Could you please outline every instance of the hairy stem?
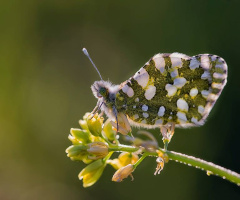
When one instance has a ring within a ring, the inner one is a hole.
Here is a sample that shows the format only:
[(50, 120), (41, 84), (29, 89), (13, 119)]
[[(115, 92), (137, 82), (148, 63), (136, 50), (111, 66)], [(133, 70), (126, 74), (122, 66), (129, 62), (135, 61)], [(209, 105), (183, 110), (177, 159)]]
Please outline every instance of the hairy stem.
[[(200, 169), (207, 171), (207, 175), (214, 175), (222, 177), (222, 178), (234, 183), (240, 186), (240, 174), (237, 173), (217, 165), (192, 156), (190, 156), (172, 151), (167, 151), (163, 149), (158, 149), (163, 153), (171, 160), (185, 164), (189, 166), (193, 166)], [(134, 152), (139, 150), (139, 148), (131, 146), (125, 145), (118, 145), (108, 149), (111, 151), (119, 151)], [(145, 153), (143, 159), (146, 155), (151, 156), (158, 156), (157, 152), (147, 152)]]

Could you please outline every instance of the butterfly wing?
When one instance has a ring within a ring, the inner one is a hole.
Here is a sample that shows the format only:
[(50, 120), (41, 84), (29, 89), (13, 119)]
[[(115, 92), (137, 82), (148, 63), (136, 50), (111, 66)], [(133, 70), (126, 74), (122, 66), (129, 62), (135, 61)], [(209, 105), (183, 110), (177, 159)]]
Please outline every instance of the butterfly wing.
[(158, 54), (153, 57), (132, 77), (121, 85), (116, 97), (116, 102), (117, 110), (126, 114), (134, 125), (143, 126), (150, 128), (165, 125), (169, 122), (173, 122), (177, 126), (181, 126), (185, 127), (202, 125), (207, 117), (217, 99), (226, 83), (227, 77), (227, 66), (223, 58), (215, 55), (203, 54), (191, 57), (183, 54), (175, 53), (170, 54)]

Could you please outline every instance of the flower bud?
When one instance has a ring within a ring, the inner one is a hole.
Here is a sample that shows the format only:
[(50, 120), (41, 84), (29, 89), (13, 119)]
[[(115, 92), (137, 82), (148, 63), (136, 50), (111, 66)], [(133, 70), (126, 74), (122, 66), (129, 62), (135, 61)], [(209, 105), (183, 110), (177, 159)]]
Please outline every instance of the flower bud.
[(84, 144), (89, 143), (90, 141), (90, 135), (88, 131), (84, 130), (71, 128), (70, 132), (73, 137), (74, 135), (74, 139), (75, 138), (80, 142)]
[(87, 130), (88, 130), (88, 128), (87, 121), (85, 120), (79, 120), (79, 125), (80, 125), (82, 129)]
[(123, 133), (121, 134), (126, 135), (130, 133), (131, 133), (131, 128), (128, 120), (125, 114), (123, 113), (118, 113), (117, 118), (118, 116), (118, 126), (117, 128), (117, 123), (112, 121), (111, 122), (112, 126), (116, 129), (118, 128), (118, 132)]
[[(132, 176), (131, 174), (134, 170), (134, 165), (130, 164), (126, 166), (121, 168), (115, 172), (115, 173), (112, 178), (112, 181), (119, 182), (120, 182), (124, 179), (128, 177), (129, 175)], [(132, 178), (133, 180), (133, 177)]]
[(86, 152), (87, 147), (84, 145), (73, 145), (69, 146), (66, 150), (67, 156), (70, 157), (75, 156), (80, 154), (84, 151)]
[(83, 187), (88, 187), (93, 185), (101, 176), (106, 165), (102, 160), (99, 160), (95, 161), (90, 164), (81, 171), (78, 176), (81, 181), (83, 178)]
[(84, 151), (79, 154), (74, 156), (72, 156), (69, 158), (73, 161), (81, 161), (85, 163), (86, 164), (88, 164), (92, 162), (94, 160), (88, 159), (88, 152), (86, 151)]
[(122, 152), (119, 156), (118, 158), (122, 166), (125, 166), (129, 164), (135, 164), (139, 158), (137, 154), (133, 153), (126, 152)]
[(83, 120), (79, 120), (79, 123), (82, 129), (87, 130), (88, 130), (87, 120), (89, 115), (91, 114), (88, 112), (84, 114), (86, 115), (83, 116)]
[(88, 128), (92, 135), (96, 136), (100, 136), (102, 130), (103, 118), (99, 117), (98, 113), (97, 115), (96, 113), (92, 118), (92, 115), (89, 115), (87, 119), (87, 122)]
[(118, 156), (119, 157), (112, 160), (109, 160), (108, 162), (111, 166), (117, 170), (128, 165), (129, 164), (135, 164), (138, 160), (139, 158), (137, 154), (135, 153), (123, 152)]
[(108, 119), (104, 124), (103, 130), (103, 134), (107, 139), (111, 141), (115, 140), (116, 136), (116, 132), (117, 131), (113, 130), (113, 128), (110, 122), (110, 119)]
[(70, 134), (69, 133), (68, 138), (72, 143), (73, 145), (77, 145), (81, 143), (75, 138), (75, 137)]
[(120, 162), (118, 158), (116, 158), (112, 160), (108, 160), (107, 163), (111, 165), (113, 168), (117, 170), (121, 168), (122, 167), (123, 167)]
[(88, 143), (88, 147), (87, 152), (94, 155), (95, 156), (88, 156), (89, 159), (97, 159), (104, 158), (107, 154), (108, 156), (108, 145), (106, 143), (100, 142), (94, 142), (89, 144)]

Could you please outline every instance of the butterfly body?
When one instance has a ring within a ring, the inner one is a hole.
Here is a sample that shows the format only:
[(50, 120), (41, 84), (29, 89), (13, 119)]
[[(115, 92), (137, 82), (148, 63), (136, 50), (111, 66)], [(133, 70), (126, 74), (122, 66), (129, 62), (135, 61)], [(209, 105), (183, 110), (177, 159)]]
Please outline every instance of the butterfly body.
[(170, 54), (157, 54), (150, 59), (135, 75), (126, 81), (119, 85), (113, 85), (109, 82), (103, 81), (96, 81), (92, 86), (92, 90), (94, 94), (99, 100), (98, 105), (110, 118), (115, 119), (118, 113), (123, 113), (128, 117), (129, 121), (132, 125), (149, 128), (153, 128), (157, 127), (166, 126), (170, 123), (174, 123), (177, 127), (186, 127), (203, 125), (208, 115), (226, 83), (227, 77), (227, 65), (223, 58), (215, 55), (203, 54), (191, 57), (178, 53)]

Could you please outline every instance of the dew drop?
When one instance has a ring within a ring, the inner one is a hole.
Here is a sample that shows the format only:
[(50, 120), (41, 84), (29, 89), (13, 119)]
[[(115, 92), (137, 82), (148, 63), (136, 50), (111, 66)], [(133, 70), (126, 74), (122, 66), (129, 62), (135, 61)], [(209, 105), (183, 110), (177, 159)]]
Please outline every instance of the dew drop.
[(209, 176), (213, 174), (214, 173), (208, 170), (207, 171), (207, 175)]

